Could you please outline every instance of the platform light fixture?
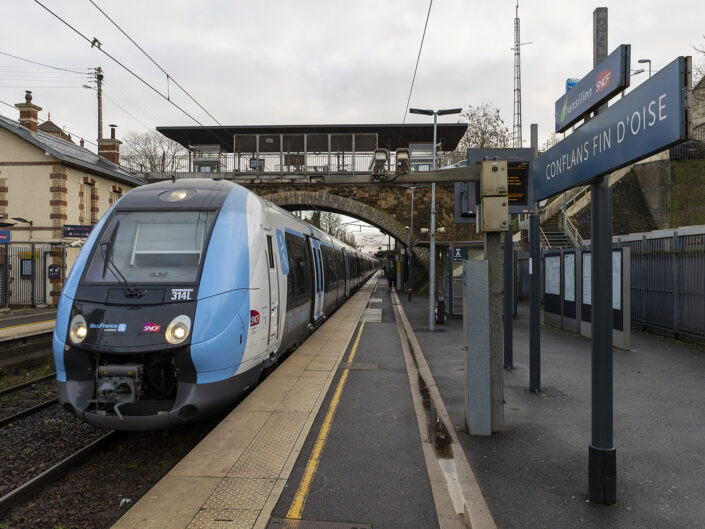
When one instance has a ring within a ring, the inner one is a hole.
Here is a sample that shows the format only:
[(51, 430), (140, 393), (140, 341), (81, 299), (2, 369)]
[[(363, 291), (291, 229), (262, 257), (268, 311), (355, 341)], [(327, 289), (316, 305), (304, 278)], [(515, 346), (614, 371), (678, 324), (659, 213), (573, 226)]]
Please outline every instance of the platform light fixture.
[[(429, 292), (429, 302), (428, 327), (429, 331), (433, 331), (435, 323), (434, 313), (435, 293), (435, 189), (435, 181), (432, 185), (430, 233), (430, 249)], [(413, 114), (417, 114), (433, 116), (434, 120), (433, 133), (432, 171), (436, 171), (437, 131), (437, 117), (445, 115), (458, 114), (462, 112), (462, 108), (445, 109), (436, 111), (428, 109), (409, 108), (409, 112)]]
[(639, 59), (637, 62), (641, 64), (645, 64), (648, 63), (648, 71), (649, 79), (651, 76), (651, 59)]

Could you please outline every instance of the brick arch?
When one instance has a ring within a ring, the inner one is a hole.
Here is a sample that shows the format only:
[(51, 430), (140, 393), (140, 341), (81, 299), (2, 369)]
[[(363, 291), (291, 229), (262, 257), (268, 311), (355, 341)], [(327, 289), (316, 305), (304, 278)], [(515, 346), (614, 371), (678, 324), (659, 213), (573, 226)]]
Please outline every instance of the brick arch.
[[(408, 229), (392, 216), (373, 207), (356, 200), (324, 191), (297, 191), (282, 191), (265, 194), (263, 198), (287, 210), (310, 209), (318, 209), (338, 213), (357, 218), (374, 226), (393, 237), (406, 247), (408, 239)], [(427, 270), (429, 266), (429, 253), (427, 249), (415, 247), (413, 253)]]

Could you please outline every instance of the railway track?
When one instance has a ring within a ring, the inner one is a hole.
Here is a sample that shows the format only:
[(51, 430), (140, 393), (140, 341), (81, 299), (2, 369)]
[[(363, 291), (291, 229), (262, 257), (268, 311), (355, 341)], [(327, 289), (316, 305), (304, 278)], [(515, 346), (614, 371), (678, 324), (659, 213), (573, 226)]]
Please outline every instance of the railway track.
[(56, 373), (53, 373), (33, 380), (0, 390), (0, 422), (0, 426), (7, 424), (59, 402), (55, 396), (56, 391), (53, 381)]
[(86, 460), (92, 454), (104, 446), (111, 440), (118, 435), (118, 432), (110, 431), (57, 463), (36, 476), (26, 481), (22, 484), (0, 498), (0, 513), (7, 511), (25, 499), (35, 494), (54, 481), (64, 475), (69, 471)]

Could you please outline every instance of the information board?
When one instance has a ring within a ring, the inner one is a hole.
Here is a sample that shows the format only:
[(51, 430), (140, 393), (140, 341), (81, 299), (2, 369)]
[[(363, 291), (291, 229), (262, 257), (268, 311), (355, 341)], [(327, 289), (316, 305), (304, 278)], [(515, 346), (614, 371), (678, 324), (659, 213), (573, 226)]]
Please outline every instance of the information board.
[(592, 292), (591, 281), (591, 253), (582, 253), (582, 296), (583, 298), (582, 303), (586, 305), (591, 305), (591, 296)]
[(564, 301), (575, 302), (575, 253), (566, 253), (564, 256)]
[(546, 256), (544, 260), (545, 268), (545, 294), (560, 295), (560, 282), (561, 278), (560, 265), (560, 255), (554, 255), (552, 256)]
[(507, 166), (508, 200), (510, 206), (515, 205), (526, 206), (528, 202), (528, 195), (527, 197), (529, 174), (529, 162), (508, 162)]
[(621, 251), (613, 251), (612, 256), (612, 306), (614, 310), (622, 310), (622, 255)]

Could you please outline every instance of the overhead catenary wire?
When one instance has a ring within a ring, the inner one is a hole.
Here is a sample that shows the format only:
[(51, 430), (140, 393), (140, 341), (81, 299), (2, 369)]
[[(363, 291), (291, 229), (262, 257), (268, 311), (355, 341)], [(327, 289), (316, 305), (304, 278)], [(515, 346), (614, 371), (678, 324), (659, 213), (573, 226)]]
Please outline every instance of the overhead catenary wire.
[(42, 63), (21, 57), (11, 54), (6, 52), (0, 51), (0, 54), (11, 57), (18, 60), (30, 63), (52, 69), (57, 70), (79, 74), (84, 74), (85, 72), (75, 70), (71, 69), (54, 66)]
[[(131, 42), (166, 76), (167, 82), (167, 91), (169, 88), (169, 82), (172, 82), (180, 89), (200, 108), (220, 126), (224, 126), (204, 107), (163, 68), (131, 37), (104, 11), (92, 0), (88, 1), (99, 11)], [(167, 93), (167, 99), (169, 99), (169, 93)]]
[(219, 141), (228, 144), (227, 140), (225, 141), (209, 128), (204, 125), (197, 119), (151, 84), (134, 72), (124, 64), (109, 53), (103, 49), (102, 43), (96, 38), (90, 39), (57, 14), (50, 9), (38, 0), (33, 1), (73, 31), (83, 39), (97, 49), (122, 68), (158, 95), (167, 101), (189, 118), (205, 129)]
[(407, 101), (405, 106), (404, 115), (400, 132), (400, 137), (403, 130), (413, 90), (421, 55), (425, 38), (425, 36), (430, 16), (433, 0), (430, 0), (426, 19), (423, 31), (413, 75)]

